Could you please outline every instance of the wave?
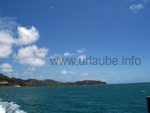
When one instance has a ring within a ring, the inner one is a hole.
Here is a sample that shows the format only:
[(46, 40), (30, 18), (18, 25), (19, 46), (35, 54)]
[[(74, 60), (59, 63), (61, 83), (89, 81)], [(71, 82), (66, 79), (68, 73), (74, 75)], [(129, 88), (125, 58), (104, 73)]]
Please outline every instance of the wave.
[(3, 102), (0, 98), (0, 113), (28, 113), (20, 109), (20, 106), (16, 104), (13, 102)]

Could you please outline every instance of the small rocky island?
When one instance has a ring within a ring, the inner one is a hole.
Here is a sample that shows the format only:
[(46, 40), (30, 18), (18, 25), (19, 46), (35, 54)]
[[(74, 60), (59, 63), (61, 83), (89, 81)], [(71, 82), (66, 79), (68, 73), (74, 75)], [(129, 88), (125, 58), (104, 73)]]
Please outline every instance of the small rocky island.
[(66, 83), (55, 81), (50, 79), (40, 80), (32, 79), (24, 80), (16, 78), (10, 78), (0, 73), (0, 88), (7, 87), (24, 87), (39, 86), (70, 86), (85, 85), (104, 85), (107, 83), (105, 82), (92, 80), (88, 80), (73, 82), (66, 82)]

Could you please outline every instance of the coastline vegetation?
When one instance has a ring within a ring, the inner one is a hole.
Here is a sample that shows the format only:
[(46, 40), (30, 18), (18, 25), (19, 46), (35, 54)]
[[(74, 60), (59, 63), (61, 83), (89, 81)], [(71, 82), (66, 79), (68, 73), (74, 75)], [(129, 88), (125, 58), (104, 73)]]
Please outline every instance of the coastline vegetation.
[(25, 80), (17, 78), (10, 78), (6, 76), (1, 73), (0, 74), (0, 87), (23, 87), (38, 86), (68, 86), (83, 85), (103, 85), (107, 83), (105, 82), (92, 80), (88, 80), (73, 82), (67, 82), (63, 83), (65, 82), (60, 82), (49, 79), (42, 80), (30, 79)]

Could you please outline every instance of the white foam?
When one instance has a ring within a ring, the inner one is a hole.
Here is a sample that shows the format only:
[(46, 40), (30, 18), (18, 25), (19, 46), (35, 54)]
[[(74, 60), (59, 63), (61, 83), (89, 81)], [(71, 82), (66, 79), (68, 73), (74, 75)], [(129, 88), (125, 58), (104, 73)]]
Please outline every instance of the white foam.
[(27, 113), (25, 111), (21, 110), (19, 105), (18, 105), (13, 102), (5, 102), (1, 101), (1, 98), (0, 101), (0, 113)]
[(0, 113), (6, 113), (4, 108), (2, 108), (1, 104), (0, 106)]

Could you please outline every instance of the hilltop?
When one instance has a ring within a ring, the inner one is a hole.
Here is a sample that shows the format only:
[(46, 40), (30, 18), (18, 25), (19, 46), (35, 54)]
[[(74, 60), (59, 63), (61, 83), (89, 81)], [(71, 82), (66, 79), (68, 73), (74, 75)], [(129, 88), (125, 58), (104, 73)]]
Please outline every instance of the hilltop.
[(88, 80), (73, 82), (66, 82), (66, 83), (55, 81), (50, 79), (40, 80), (32, 79), (24, 80), (17, 78), (10, 78), (0, 73), (0, 87), (19, 87), (23, 86), (21, 87), (30, 86), (67, 86), (82, 85), (102, 85), (107, 83), (105, 82), (100, 81)]

